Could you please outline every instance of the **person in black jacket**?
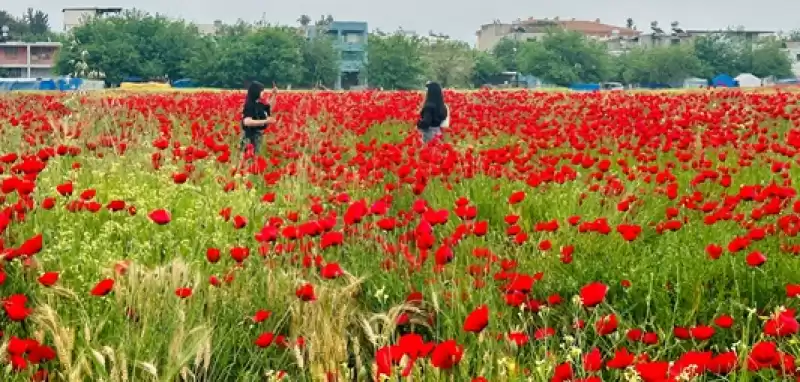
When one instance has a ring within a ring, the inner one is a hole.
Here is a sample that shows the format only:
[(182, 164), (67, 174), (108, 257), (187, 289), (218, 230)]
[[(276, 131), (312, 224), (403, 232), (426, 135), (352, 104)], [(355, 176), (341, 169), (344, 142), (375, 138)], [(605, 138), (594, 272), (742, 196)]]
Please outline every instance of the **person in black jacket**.
[(441, 86), (435, 82), (428, 82), (426, 86), (427, 90), (424, 103), (420, 112), (420, 117), (417, 123), (417, 129), (421, 132), (424, 143), (429, 143), (440, 135), (442, 126), (448, 119), (448, 110), (445, 104)]
[(272, 94), (267, 104), (260, 102), (261, 95), (265, 90), (265, 86), (257, 81), (253, 81), (248, 88), (247, 94), (242, 113), (242, 118), (241, 122), (243, 133), (241, 141), (241, 150), (244, 152), (252, 145), (254, 153), (258, 153), (262, 136), (264, 131), (268, 125), (275, 123), (275, 118), (271, 117), (271, 111), (274, 105), (277, 94), (277, 87), (273, 84)]

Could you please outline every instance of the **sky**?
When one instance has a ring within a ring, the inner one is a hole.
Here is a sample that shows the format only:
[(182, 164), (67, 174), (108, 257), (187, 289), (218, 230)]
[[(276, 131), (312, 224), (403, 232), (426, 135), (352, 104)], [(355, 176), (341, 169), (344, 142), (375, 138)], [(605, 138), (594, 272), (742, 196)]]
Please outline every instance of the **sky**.
[(431, 31), (472, 43), (476, 41), (475, 32), (483, 25), (498, 19), (502, 22), (510, 22), (518, 18), (550, 18), (594, 20), (599, 18), (603, 23), (624, 26), (627, 18), (633, 18), (639, 30), (647, 30), (651, 21), (658, 21), (662, 27), (678, 20), (683, 29), (723, 29), (730, 26), (743, 26), (749, 29), (775, 31), (800, 29), (800, 0), (765, 0), (755, 1), (733, 0), (397, 0), (225, 0), (219, 1), (149, 0), (15, 0), (3, 1), (0, 8), (19, 16), (29, 7), (42, 10), (49, 14), (52, 30), (62, 30), (61, 9), (69, 7), (115, 7), (136, 8), (152, 13), (157, 13), (201, 24), (211, 24), (216, 18), (230, 24), (240, 18), (246, 21), (265, 20), (273, 24), (296, 25), (299, 15), (306, 14), (316, 21), (322, 14), (332, 14), (337, 21), (367, 21), (371, 30), (395, 31), (398, 27), (424, 35)]

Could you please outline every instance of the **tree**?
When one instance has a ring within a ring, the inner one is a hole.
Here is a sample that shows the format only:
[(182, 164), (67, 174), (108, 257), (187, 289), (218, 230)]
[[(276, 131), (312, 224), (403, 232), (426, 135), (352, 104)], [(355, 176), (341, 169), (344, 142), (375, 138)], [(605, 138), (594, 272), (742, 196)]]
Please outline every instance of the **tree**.
[(748, 48), (744, 46), (741, 42), (731, 40), (720, 34), (705, 36), (695, 39), (694, 46), (694, 52), (701, 65), (698, 75), (706, 78), (710, 78), (718, 74), (725, 73), (734, 76), (747, 71), (745, 57)]
[(500, 74), (503, 72), (503, 68), (498, 59), (494, 56), (485, 52), (476, 52), (474, 55), (474, 61), (472, 73), (472, 85), (478, 87), (487, 83), (491, 78)]
[(749, 72), (756, 76), (762, 78), (773, 76), (780, 78), (790, 77), (793, 76), (791, 60), (781, 49), (781, 42), (777, 41), (767, 41), (757, 46), (751, 53), (752, 57), (750, 61), (751, 65)]
[(635, 29), (635, 27), (634, 20), (631, 18), (627, 18), (626, 23), (626, 28), (631, 29)]
[(14, 40), (28, 42), (55, 40), (57, 36), (49, 30), (49, 18), (47, 14), (40, 10), (35, 10), (32, 8), (28, 8), (23, 16), (18, 18), (12, 15), (6, 11), (0, 10), (0, 26), (7, 26), (9, 29), (9, 36)]
[(9, 34), (15, 33), (19, 33), (19, 21), (11, 14), (4, 10), (0, 10), (0, 27), (5, 26), (9, 28)]
[(648, 49), (639, 49), (629, 52), (623, 59), (622, 79), (628, 83), (649, 84), (664, 84), (676, 86), (681, 84), (686, 78), (694, 76), (703, 67), (690, 46), (672, 45), (674, 46), (659, 47)]
[(89, 71), (104, 73), (109, 83), (118, 83), (128, 76), (135, 76), (147, 79), (166, 76), (171, 79), (185, 78), (187, 72), (185, 63), (195, 51), (201, 47), (201, 36), (195, 27), (182, 21), (174, 21), (161, 16), (153, 16), (144, 12), (133, 10), (116, 17), (102, 18), (94, 18), (84, 25), (72, 29), (69, 36), (70, 42), (60, 52), (55, 69), (61, 74), (74, 74), (76, 60), (85, 55)]
[(789, 41), (800, 41), (800, 29), (795, 29), (790, 32), (788, 38)]
[(422, 62), (422, 44), (419, 38), (415, 36), (410, 36), (399, 32), (387, 36), (370, 35), (367, 50), (369, 59), (367, 63), (367, 72), (372, 86), (390, 89), (413, 89), (421, 86), (425, 68)]
[(323, 35), (308, 39), (301, 39), (303, 67), (302, 77), (299, 85), (305, 87), (315, 87), (319, 82), (328, 87), (332, 87), (339, 73), (338, 63), (339, 64), (338, 53), (333, 44), (332, 39)]
[(517, 62), (518, 54), (521, 43), (516, 40), (508, 38), (504, 38), (497, 43), (492, 50), (492, 53), (504, 70), (511, 71), (516, 71), (518, 67)]
[(604, 46), (598, 43), (590, 41), (577, 32), (557, 30), (551, 32), (540, 41), (529, 41), (522, 44), (518, 58), (519, 72), (534, 75), (548, 82), (562, 86), (566, 86), (578, 82), (598, 82), (607, 79), (610, 74), (610, 58)]
[(472, 50), (469, 45), (463, 42), (442, 37), (424, 40), (422, 44), (422, 53), (425, 70), (424, 74), (428, 80), (439, 82), (444, 87), (466, 87), (470, 85), (472, 78), (472, 72), (474, 65), (474, 56)]
[(41, 10), (35, 10), (32, 8), (28, 8), (24, 17), (23, 18), (24, 22), (28, 25), (28, 33), (29, 33), (35, 36), (45, 36), (50, 31), (49, 24), (49, 16)]
[(334, 19), (332, 15), (328, 14), (329, 15), (321, 15), (319, 20), (315, 23), (318, 26), (325, 27), (329, 26), (333, 23)]
[(268, 84), (274, 82), (282, 86), (300, 83), (303, 79), (304, 71), (303, 52), (300, 45), (301, 41), (293, 29), (280, 27), (247, 28), (243, 24), (232, 28), (225, 29), (222, 34), (208, 41), (190, 57), (185, 67), (190, 77), (203, 85), (225, 88), (236, 88), (251, 80), (258, 80)]
[(301, 26), (305, 27), (309, 26), (311, 22), (311, 18), (308, 15), (304, 14), (300, 16), (297, 21)]

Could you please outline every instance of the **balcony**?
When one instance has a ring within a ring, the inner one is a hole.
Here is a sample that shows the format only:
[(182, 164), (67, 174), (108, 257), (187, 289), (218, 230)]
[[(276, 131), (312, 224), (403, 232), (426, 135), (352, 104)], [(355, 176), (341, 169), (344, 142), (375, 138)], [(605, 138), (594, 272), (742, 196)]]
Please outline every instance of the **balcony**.
[(366, 44), (362, 42), (349, 42), (338, 40), (334, 45), (336, 49), (343, 52), (347, 51), (356, 52), (362, 52), (366, 50)]
[(16, 67), (23, 66), (27, 65), (27, 52), (25, 47), (15, 46), (4, 46), (0, 48), (0, 66), (9, 67)]
[(33, 66), (50, 66), (54, 65), (57, 48), (47, 47), (31, 47), (31, 59), (30, 64)]
[(341, 61), (340, 64), (340, 71), (343, 72), (358, 72), (362, 70), (364, 66), (364, 63), (360, 61)]

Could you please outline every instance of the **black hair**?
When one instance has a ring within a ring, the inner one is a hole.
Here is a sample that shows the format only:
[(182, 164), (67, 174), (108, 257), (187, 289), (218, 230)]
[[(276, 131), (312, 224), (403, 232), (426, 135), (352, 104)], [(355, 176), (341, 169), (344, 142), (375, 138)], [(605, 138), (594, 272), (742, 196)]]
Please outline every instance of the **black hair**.
[(255, 103), (260, 99), (261, 95), (265, 88), (263, 84), (257, 81), (254, 81), (249, 84), (248, 88), (247, 93), (246, 103)]
[(445, 104), (441, 86), (435, 82), (430, 82), (426, 84), (427, 90), (423, 107), (433, 109), (438, 119), (442, 121), (447, 118), (447, 110)]

